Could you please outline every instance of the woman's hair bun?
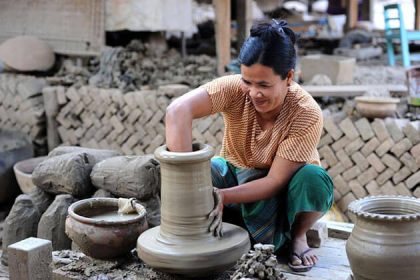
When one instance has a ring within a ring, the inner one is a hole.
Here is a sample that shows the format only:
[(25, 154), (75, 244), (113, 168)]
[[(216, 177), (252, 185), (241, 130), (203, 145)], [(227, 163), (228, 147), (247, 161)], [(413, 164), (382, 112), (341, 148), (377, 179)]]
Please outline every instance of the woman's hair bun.
[(272, 39), (273, 36), (282, 36), (287, 35), (290, 39), (293, 45), (296, 41), (295, 33), (288, 26), (286, 21), (284, 20), (277, 21), (276, 19), (272, 19), (272, 21), (259, 24), (252, 27), (250, 33), (251, 37), (259, 37), (264, 40), (266, 41)]

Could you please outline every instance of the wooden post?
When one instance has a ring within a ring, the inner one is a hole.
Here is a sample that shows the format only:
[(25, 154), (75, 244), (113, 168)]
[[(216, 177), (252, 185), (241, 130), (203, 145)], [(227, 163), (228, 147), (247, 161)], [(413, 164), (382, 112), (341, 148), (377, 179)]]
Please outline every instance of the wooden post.
[(64, 91), (64, 88), (60, 87), (61, 88), (56, 89), (52, 87), (45, 87), (43, 90), (43, 96), (47, 125), (47, 136), (48, 150), (50, 151), (56, 147), (61, 143), (60, 137), (58, 133), (58, 123), (56, 119), (59, 112), (59, 106), (57, 98), (57, 91), (59, 90)]
[(415, 0), (415, 28), (416, 30), (420, 30), (420, 0)]
[(346, 3), (346, 26), (345, 30), (348, 31), (355, 27), (356, 24), (358, 19), (358, 0), (347, 0)]
[(231, 5), (230, 0), (212, 0), (215, 7), (216, 22), (215, 26), (216, 36), (216, 43), (217, 65), (217, 70), (219, 75), (222, 75), (225, 71), (225, 67), (230, 61), (230, 39), (231, 9)]
[(237, 50), (239, 54), (239, 52), (243, 44), (243, 43), (248, 36), (252, 25), (252, 1), (250, 0), (238, 0), (236, 5), (237, 11), (237, 22), (238, 26), (237, 39)]
[(370, 0), (364, 0), (366, 1), (362, 1), (361, 14), (361, 16), (362, 20), (369, 21), (370, 21), (371, 17), (371, 13), (372, 7), (371, 9), (372, 1)]

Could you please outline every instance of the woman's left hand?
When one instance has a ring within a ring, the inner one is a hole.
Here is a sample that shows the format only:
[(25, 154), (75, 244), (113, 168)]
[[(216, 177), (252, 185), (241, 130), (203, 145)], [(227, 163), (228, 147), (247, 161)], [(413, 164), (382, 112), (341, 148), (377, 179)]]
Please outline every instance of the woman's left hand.
[(211, 221), (209, 228), (209, 231), (213, 233), (213, 235), (219, 238), (223, 236), (222, 232), (222, 228), (223, 222), (222, 224), (223, 206), (223, 197), (219, 189), (215, 188), (213, 188), (214, 208), (210, 214), (209, 213), (209, 218)]

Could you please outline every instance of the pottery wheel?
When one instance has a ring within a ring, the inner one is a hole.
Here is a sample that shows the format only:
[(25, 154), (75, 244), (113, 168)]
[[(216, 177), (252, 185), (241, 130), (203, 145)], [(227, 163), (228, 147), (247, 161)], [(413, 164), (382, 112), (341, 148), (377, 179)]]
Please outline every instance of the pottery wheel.
[(220, 273), (233, 266), (236, 262), (243, 254), (248, 252), (250, 245), (248, 234), (244, 229), (235, 225), (223, 223), (223, 236), (220, 240), (209, 233), (208, 238), (190, 239), (167, 240), (160, 235), (160, 226), (148, 230), (142, 233), (138, 239), (137, 244), (137, 250), (140, 258), (149, 265), (157, 269), (170, 273), (185, 275), (190, 277), (197, 276), (201, 276)]

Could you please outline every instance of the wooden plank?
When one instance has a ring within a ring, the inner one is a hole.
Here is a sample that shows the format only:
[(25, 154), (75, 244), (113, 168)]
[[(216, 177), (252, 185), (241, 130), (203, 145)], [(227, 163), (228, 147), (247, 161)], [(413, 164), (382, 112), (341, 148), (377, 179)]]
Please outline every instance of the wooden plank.
[(328, 236), (332, 238), (344, 239), (347, 240), (351, 233), (354, 227), (354, 224), (350, 223), (339, 222), (331, 221), (325, 221), (327, 226), (328, 232)]
[(222, 75), (225, 71), (225, 67), (230, 61), (230, 42), (231, 8), (231, 1), (221, 0), (212, 0), (215, 7), (216, 23), (215, 22), (216, 40), (217, 66), (218, 75)]
[(347, 0), (346, 3), (346, 23), (345, 30), (348, 31), (352, 29), (356, 26), (358, 18), (358, 0)]
[(237, 15), (237, 20), (236, 18), (237, 24), (237, 48), (238, 54), (245, 40), (249, 34), (252, 23), (252, 1), (250, 0), (239, 0), (241, 1), (236, 1)]
[(366, 93), (367, 91), (377, 89), (386, 89), (390, 92), (407, 93), (407, 86), (403, 85), (389, 85), (339, 85), (323, 86), (305, 85), (301, 86), (309, 93), (314, 97), (329, 96), (339, 96), (343, 97), (360, 96)]
[(317, 264), (308, 272), (299, 273), (291, 271), (287, 264), (288, 261), (287, 256), (281, 257), (279, 261), (284, 274), (289, 280), (324, 280), (347, 279), (351, 275), (351, 271), (345, 250), (346, 241), (329, 237), (320, 249), (313, 249), (319, 260)]

